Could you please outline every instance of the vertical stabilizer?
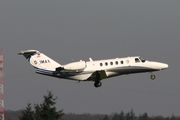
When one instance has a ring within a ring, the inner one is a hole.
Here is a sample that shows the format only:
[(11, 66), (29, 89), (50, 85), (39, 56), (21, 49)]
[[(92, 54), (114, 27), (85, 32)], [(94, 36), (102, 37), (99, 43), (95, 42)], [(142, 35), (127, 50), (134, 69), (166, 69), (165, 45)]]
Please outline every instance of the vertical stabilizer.
[(44, 54), (36, 50), (26, 50), (22, 51), (18, 54), (20, 55), (24, 55), (24, 56), (30, 63), (34, 68), (39, 69), (49, 70), (56, 71), (54, 70), (58, 67), (61, 67), (61, 65), (55, 61)]

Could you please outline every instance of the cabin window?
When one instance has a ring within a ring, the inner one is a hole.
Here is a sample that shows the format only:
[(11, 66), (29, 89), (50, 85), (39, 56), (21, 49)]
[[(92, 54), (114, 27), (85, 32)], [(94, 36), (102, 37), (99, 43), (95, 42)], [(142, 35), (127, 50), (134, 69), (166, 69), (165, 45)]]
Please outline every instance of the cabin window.
[(125, 62), (121, 61), (121, 65), (122, 64)]
[(127, 65), (129, 62), (129, 60), (126, 60)]
[(137, 58), (135, 58), (135, 62), (137, 63), (141, 61)]
[(100, 66), (103, 66), (102, 62), (101, 64), (100, 62)]
[(106, 61), (105, 65), (107, 66), (108, 64)]
[(111, 65), (113, 65), (113, 62), (110, 62)]
[(116, 61), (115, 64), (118, 65), (118, 61)]

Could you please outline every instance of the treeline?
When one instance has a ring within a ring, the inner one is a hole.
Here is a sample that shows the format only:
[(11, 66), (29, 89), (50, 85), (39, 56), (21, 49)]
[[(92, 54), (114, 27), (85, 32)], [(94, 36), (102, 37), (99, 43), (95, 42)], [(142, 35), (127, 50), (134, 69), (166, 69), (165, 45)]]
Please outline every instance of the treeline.
[(170, 117), (156, 116), (148, 116), (148, 114), (146, 113), (141, 114), (137, 116), (134, 112), (132, 108), (129, 112), (125, 113), (122, 111), (120, 113), (116, 113), (108, 116), (109, 115), (105, 115), (101, 120), (180, 120), (180, 117), (179, 116), (175, 116), (173, 113)]
[[(132, 110), (130, 110), (130, 111), (126, 113), (122, 111), (118, 113), (114, 113), (110, 115), (102, 114), (87, 114), (89, 113), (82, 114), (68, 113), (63, 115), (59, 120), (180, 120), (180, 117), (173, 114), (172, 115), (168, 117), (160, 116), (150, 116), (146, 113), (141, 114), (139, 115), (135, 115), (134, 111)], [(19, 116), (23, 113), (22, 112), (21, 110), (17, 111), (6, 110), (5, 113), (5, 120), (19, 120)]]
[(46, 93), (48, 94), (43, 96), (44, 100), (39, 104), (35, 104), (28, 103), (26, 107), (21, 110), (17, 111), (5, 110), (5, 120), (180, 120), (180, 117), (173, 114), (172, 115), (168, 117), (160, 116), (150, 116), (146, 113), (140, 114), (141, 115), (136, 115), (133, 109), (126, 113), (122, 111), (118, 113), (114, 113), (110, 115), (104, 114), (77, 114), (71, 113), (65, 114), (63, 113), (63, 109), (61, 110), (57, 110), (55, 106), (57, 98), (52, 94), (53, 93), (49, 91)]

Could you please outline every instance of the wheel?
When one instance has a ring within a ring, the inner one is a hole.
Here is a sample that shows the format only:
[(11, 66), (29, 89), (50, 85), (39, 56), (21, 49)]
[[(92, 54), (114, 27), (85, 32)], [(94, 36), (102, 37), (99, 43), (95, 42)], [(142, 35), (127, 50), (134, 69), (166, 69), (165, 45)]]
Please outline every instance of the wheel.
[(150, 77), (153, 81), (156, 77), (156, 76), (152, 74)]
[(94, 85), (95, 87), (99, 87), (103, 84), (100, 82), (95, 82)]

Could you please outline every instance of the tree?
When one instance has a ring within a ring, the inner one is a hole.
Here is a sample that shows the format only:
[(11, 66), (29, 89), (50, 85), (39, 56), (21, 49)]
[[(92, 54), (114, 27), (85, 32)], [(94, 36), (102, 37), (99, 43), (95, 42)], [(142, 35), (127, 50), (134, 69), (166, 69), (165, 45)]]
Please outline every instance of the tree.
[(133, 109), (131, 109), (130, 114), (130, 118), (131, 120), (135, 120), (136, 117), (134, 112)]
[(52, 92), (48, 91), (48, 94), (44, 96), (44, 100), (42, 104), (34, 104), (34, 111), (32, 111), (31, 103), (30, 105), (29, 103), (25, 110), (24, 108), (22, 111), (22, 116), (19, 117), (20, 120), (58, 120), (64, 115), (63, 110), (57, 111), (55, 106), (57, 97), (55, 99), (53, 96)]
[(34, 115), (34, 119), (37, 120), (44, 120), (41, 118), (41, 114), (42, 110), (40, 106), (41, 105), (35, 104), (34, 103), (34, 108), (35, 110)]
[(106, 114), (103, 119), (104, 120), (109, 120), (108, 116)]
[(113, 120), (125, 120), (125, 116), (123, 111), (121, 111), (119, 115), (119, 113), (115, 113), (112, 119)]
[(170, 119), (171, 120), (175, 120), (176, 117), (175, 116), (173, 112)]
[(34, 116), (33, 118), (34, 114), (34, 111), (33, 111), (30, 103), (28, 103), (26, 108), (22, 110), (22, 115), (20, 116), (19, 117), (20, 120), (34, 120)]
[(131, 120), (130, 113), (128, 111), (125, 116), (126, 119), (124, 120)]
[(125, 118), (127, 119), (125, 120), (135, 120), (135, 116), (136, 117), (134, 112), (132, 108), (131, 111), (127, 113), (126, 114)]
[(122, 110), (119, 116), (119, 120), (124, 120), (125, 119), (124, 112)]
[(44, 96), (44, 102), (38, 106), (36, 105), (38, 109), (39, 111), (40, 109), (40, 115), (43, 120), (57, 120), (64, 114), (63, 111), (64, 110), (57, 111), (55, 106), (53, 106), (57, 103), (54, 101), (58, 98), (56, 97), (57, 98), (53, 98), (53, 94), (49, 91), (48, 90), (48, 95), (46, 96)]
[(145, 113), (139, 116), (139, 120), (147, 120), (148, 119), (148, 115), (149, 114)]
[(113, 120), (119, 120), (119, 116), (118, 113), (115, 113), (112, 119)]

